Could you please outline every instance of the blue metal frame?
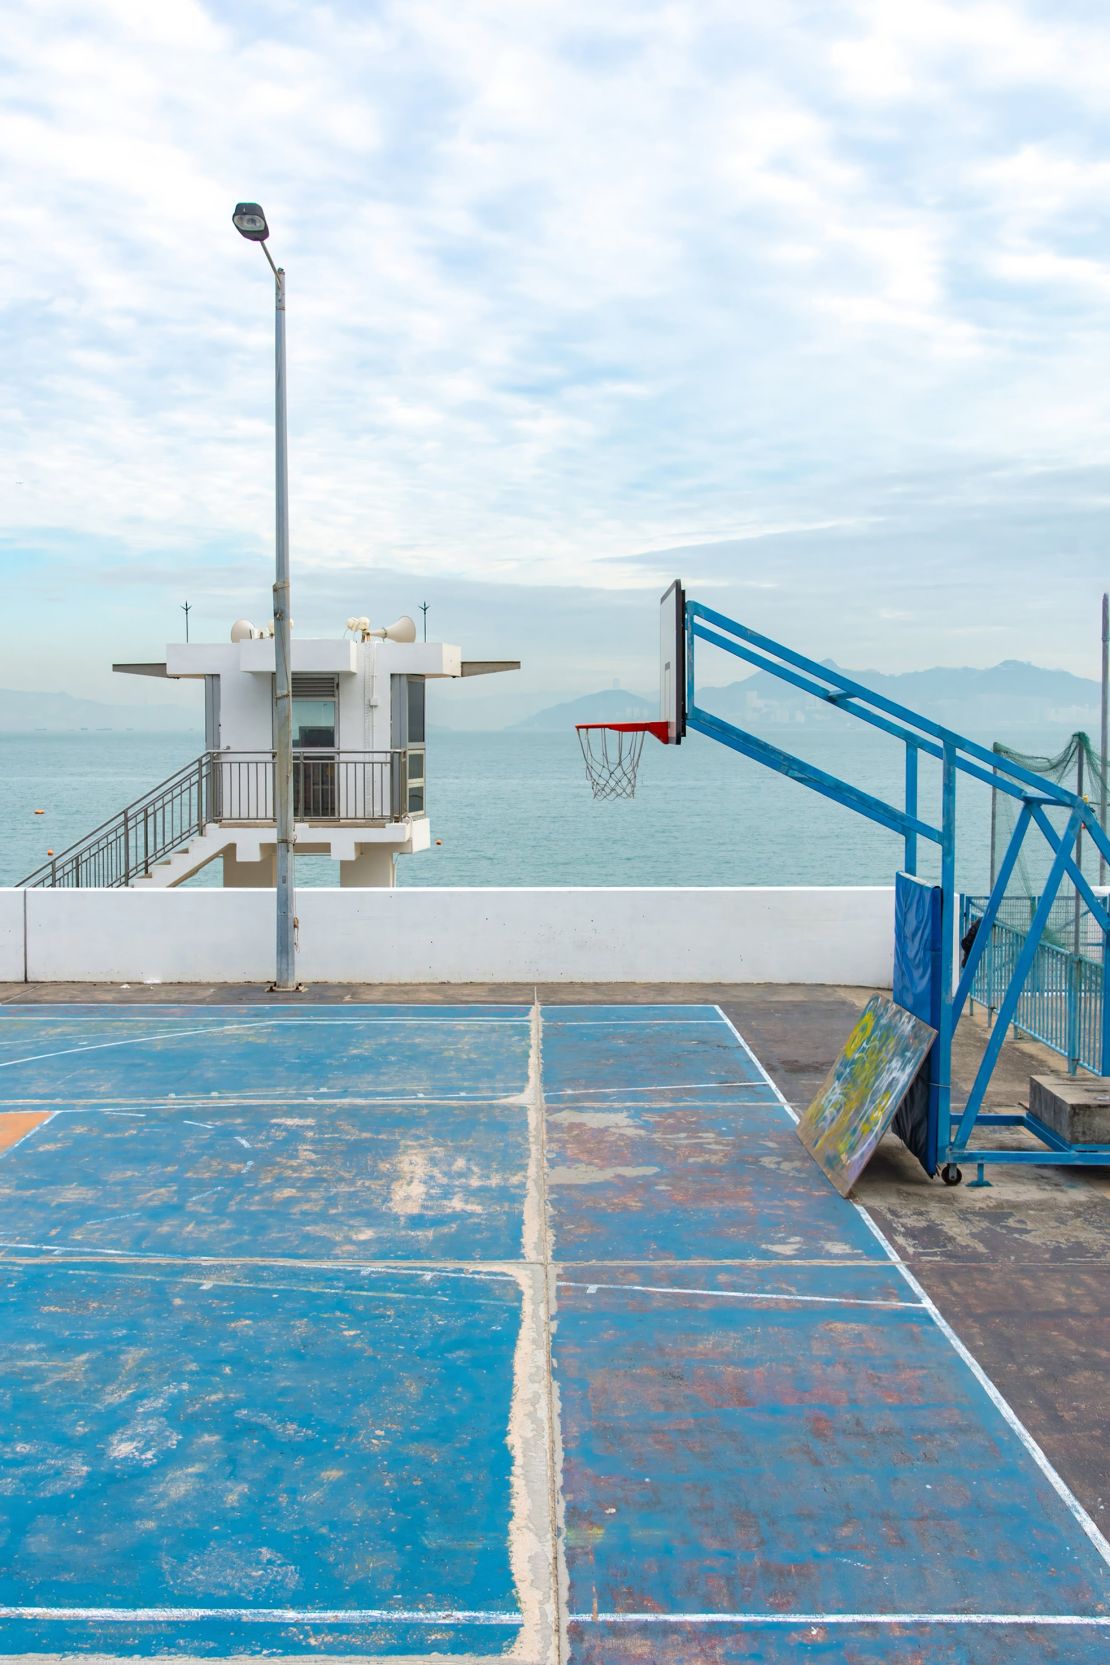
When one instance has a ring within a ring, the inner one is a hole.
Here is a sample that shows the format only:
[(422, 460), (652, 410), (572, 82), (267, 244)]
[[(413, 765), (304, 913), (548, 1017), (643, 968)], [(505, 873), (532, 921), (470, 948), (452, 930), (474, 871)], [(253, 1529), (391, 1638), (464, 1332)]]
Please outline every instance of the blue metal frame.
[[(988, 1163), (1106, 1164), (1110, 1147), (1073, 1147), (1032, 1115), (984, 1113), (981, 1105), (1062, 880), (1070, 876), (1103, 932), (1103, 988), (1110, 995), (1110, 914), (1081, 873), (1073, 855), (1080, 832), (1087, 832), (1095, 848), (1110, 859), (1110, 844), (1088, 800), (924, 716), (698, 602), (686, 600), (686, 725), (904, 837), (906, 872), (916, 874), (920, 838), (939, 846), (942, 901), (941, 1000), (935, 1058), (936, 1147), (946, 1167), (969, 1161)], [(696, 648), (699, 641), (718, 648), (901, 741), (905, 746), (905, 797), (899, 808), (698, 706), (696, 696)], [(1024, 840), (1036, 828), (1053, 854), (1050, 873), (1002, 999), (975, 1081), (956, 1119), (952, 1113), (952, 1039)], [(1022, 806), (962, 975), (955, 976), (957, 904), (955, 881), (957, 780), (961, 774), (1016, 798)], [(939, 827), (921, 818), (918, 800), (918, 767), (921, 753), (940, 762), (942, 769), (942, 809)], [(1020, 1126), (1039, 1140), (1043, 1149), (973, 1149), (969, 1142), (977, 1122), (997, 1127)], [(1110, 1071), (1110, 1001), (1103, 999), (1104, 1070)], [(1050, 811), (1067, 813), (1062, 829), (1050, 819)]]

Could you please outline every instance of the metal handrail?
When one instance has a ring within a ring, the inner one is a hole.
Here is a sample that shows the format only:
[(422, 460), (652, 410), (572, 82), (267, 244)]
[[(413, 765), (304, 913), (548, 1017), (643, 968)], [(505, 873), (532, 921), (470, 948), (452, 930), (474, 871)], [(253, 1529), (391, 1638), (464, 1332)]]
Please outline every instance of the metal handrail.
[[(215, 824), (252, 825), (274, 824), (273, 752), (206, 751), (19, 882), (22, 887), (125, 887)], [(407, 753), (396, 750), (379, 752), (303, 751), (294, 752), (294, 813), (297, 820), (354, 825), (402, 819), (406, 813)]]
[[(1089, 927), (1068, 947), (1040, 938), (1011, 1019), (1016, 1031), (1034, 1038), (1066, 1060), (1069, 1074), (1081, 1069), (1102, 1076), (1110, 1066), (1110, 1053), (1103, 1011), (1107, 949), (1106, 940), (1094, 921), (1085, 921)], [(970, 986), (970, 999), (984, 1008), (991, 1027), (1029, 933), (1029, 916), (1037, 897), (1010, 898), (1011, 918), (997, 914), (988, 927), (988, 939)], [(961, 908), (961, 938), (984, 916), (987, 898), (964, 895)], [(1072, 901), (1067, 899), (1068, 924), (1072, 918)]]

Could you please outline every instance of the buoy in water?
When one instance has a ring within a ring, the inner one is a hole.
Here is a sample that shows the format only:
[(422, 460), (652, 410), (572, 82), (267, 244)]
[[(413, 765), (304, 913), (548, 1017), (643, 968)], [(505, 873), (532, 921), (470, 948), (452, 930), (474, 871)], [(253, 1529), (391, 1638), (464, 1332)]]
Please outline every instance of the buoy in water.
[(47, 855), (53, 857), (55, 853), (52, 849), (48, 849)]
[(39, 808), (32, 811), (36, 815), (42, 815), (45, 813), (43, 809)]
[(442, 846), (442, 839), (436, 839), (434, 843), (438, 846)]

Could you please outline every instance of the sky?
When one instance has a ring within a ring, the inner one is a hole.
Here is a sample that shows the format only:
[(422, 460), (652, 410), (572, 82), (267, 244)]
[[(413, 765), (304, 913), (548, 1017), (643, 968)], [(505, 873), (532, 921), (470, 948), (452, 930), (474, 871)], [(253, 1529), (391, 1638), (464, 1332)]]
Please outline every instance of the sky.
[(192, 639), (223, 640), (235, 617), (268, 618), (273, 554), (273, 318), (270, 270), (230, 224), (237, 199), (265, 205), (275, 258), (287, 268), (293, 615), (297, 634), (338, 635), (351, 612), (384, 622), (427, 601), (430, 637), (460, 642), (469, 657), (520, 657), (519, 693), (653, 686), (659, 592), (677, 575), (694, 595), (813, 656), (884, 671), (1015, 658), (1097, 675), (1100, 596), (1110, 577), (1110, 15), (1100, 3), (999, 0), (592, 0), (405, 0), (349, 4), (7, 0), (0, 55), (0, 684), (122, 701), (185, 693), (111, 677), (111, 660), (160, 658), (192, 603)]

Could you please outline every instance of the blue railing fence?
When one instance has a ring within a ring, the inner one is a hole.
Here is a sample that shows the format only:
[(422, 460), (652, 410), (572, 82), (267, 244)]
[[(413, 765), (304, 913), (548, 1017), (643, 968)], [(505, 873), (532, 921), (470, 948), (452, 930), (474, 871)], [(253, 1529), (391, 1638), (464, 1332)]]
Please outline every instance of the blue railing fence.
[[(1104, 1023), (1104, 995), (1108, 974), (1106, 939), (1097, 921), (1085, 906), (1075, 909), (1073, 898), (1059, 899), (1053, 909), (1051, 939), (1047, 931), (1039, 941), (1012, 1018), (1014, 1030), (1035, 1039), (1065, 1059), (1071, 1074), (1083, 1069), (1099, 1076), (1110, 1074), (1110, 1039)], [(1021, 895), (1002, 900), (969, 992), (969, 1001), (982, 1007), (991, 1026), (1013, 977), (1040, 897)], [(965, 895), (961, 898), (961, 939), (983, 915), (988, 897)]]

